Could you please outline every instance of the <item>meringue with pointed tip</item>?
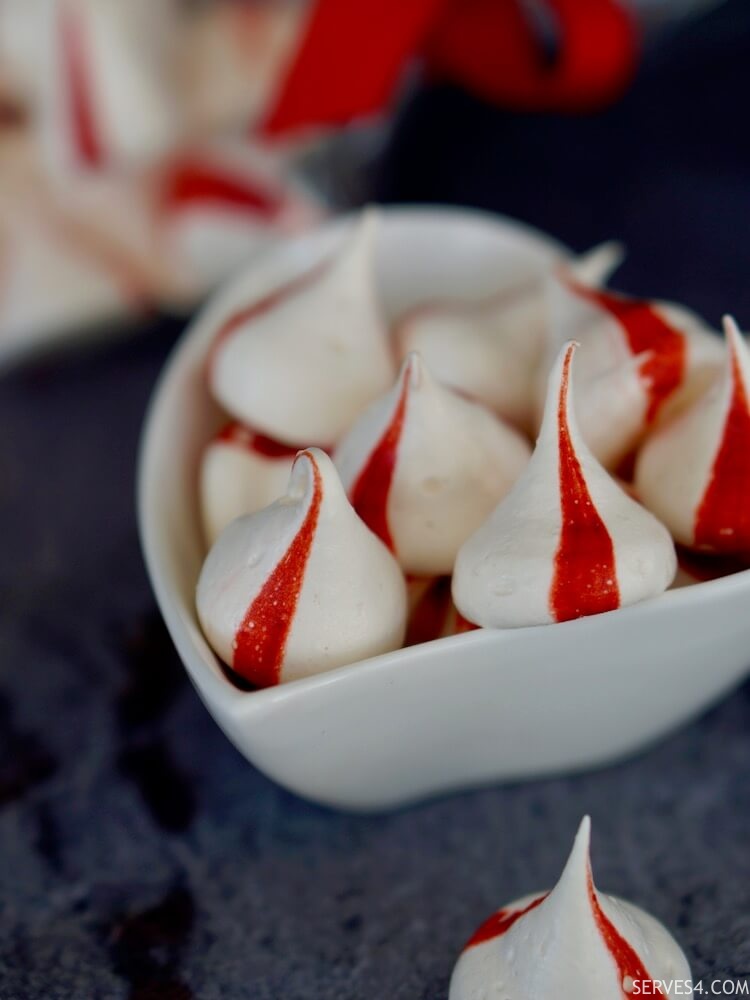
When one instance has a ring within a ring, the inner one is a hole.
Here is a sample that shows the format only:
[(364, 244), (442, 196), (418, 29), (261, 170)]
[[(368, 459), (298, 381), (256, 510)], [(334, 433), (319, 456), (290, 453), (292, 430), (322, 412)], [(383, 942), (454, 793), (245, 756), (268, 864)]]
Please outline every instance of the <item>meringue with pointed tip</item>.
[(450, 574), (459, 546), (476, 529), (513, 484), (528, 461), (530, 449), (525, 439), (483, 406), (470, 401), (433, 379), (417, 353), (407, 357), (394, 387), (364, 412), (335, 451), (334, 459), (352, 504), (365, 522), (389, 546), (407, 573), (424, 576)]
[(676, 941), (661, 923), (638, 907), (619, 898), (599, 893), (593, 882), (589, 855), (590, 821), (586, 816), (581, 823), (569, 858), (557, 885), (549, 892), (526, 896), (504, 907), (482, 924), (466, 945), (453, 971), (448, 1000), (473, 1000), (480, 997), (497, 997), (503, 1000), (564, 1000), (581, 997), (593, 1000), (625, 1000), (634, 994), (660, 996), (665, 1000), (692, 995), (688, 988), (691, 975), (688, 961)]
[(203, 631), (216, 654), (240, 677), (260, 688), (316, 674), (398, 648), (404, 639), (407, 608), (405, 580), (393, 556), (357, 516), (348, 501), (331, 460), (320, 449), (309, 449), (298, 454), (290, 478), (287, 494), (263, 510), (234, 521), (219, 537), (205, 560), (197, 586), (197, 612)]
[(200, 485), (200, 498), (205, 537), (209, 545), (213, 544), (221, 532), (238, 517), (255, 512), (267, 506), (284, 494), (295, 458), (296, 452), (237, 423), (230, 423), (221, 429), (208, 444), (201, 459)]
[(217, 333), (210, 371), (210, 383), (214, 397), (232, 416), (276, 439), (293, 445), (313, 441), (334, 444), (348, 429), (361, 411), (391, 385), (396, 370), (386, 327), (381, 315), (375, 284), (374, 256), (377, 216), (371, 209), (365, 215), (333, 258), (261, 301), (228, 318)]
[(750, 352), (733, 319), (725, 316), (726, 348), (725, 372), (722, 379), (688, 409), (658, 430), (647, 440), (639, 454), (636, 466), (636, 487), (643, 503), (665, 523), (677, 541), (688, 547), (724, 555), (750, 557)]
[[(412, 351), (418, 351), (437, 379), (482, 403), (519, 427), (529, 428), (533, 422), (533, 390), (537, 369), (543, 357), (544, 336), (548, 321), (544, 282), (535, 271), (525, 282), (477, 303), (434, 303), (416, 307), (401, 318), (396, 327), (396, 340), (402, 358)], [(593, 282), (603, 282), (620, 261), (622, 251), (618, 244), (609, 243), (597, 248), (575, 262), (582, 276)]]
[(711, 330), (696, 315), (681, 306), (670, 303), (639, 300), (596, 287), (562, 267), (549, 279), (549, 361), (572, 338), (582, 344), (576, 363), (576, 410), (583, 436), (594, 454), (606, 467), (613, 469), (638, 445), (647, 431), (697, 397), (718, 373), (722, 362), (720, 345)]
[(480, 528), (465, 542), (458, 554), (453, 577), (453, 597), (462, 616), (482, 627), (511, 627), (560, 622), (629, 605), (661, 593), (669, 586), (676, 572), (676, 555), (669, 532), (652, 514), (625, 493), (591, 453), (581, 437), (574, 411), (574, 385), (570, 375), (576, 343), (565, 346), (551, 375), (542, 428), (532, 458), (516, 485)]

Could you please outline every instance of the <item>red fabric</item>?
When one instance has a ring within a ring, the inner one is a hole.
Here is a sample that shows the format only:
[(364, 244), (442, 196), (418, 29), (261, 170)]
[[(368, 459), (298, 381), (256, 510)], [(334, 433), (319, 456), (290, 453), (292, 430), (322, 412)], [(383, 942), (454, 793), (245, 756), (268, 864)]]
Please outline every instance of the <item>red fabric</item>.
[(271, 135), (310, 125), (341, 125), (355, 118), (376, 113), (388, 102), (410, 55), (421, 48), (428, 31), (447, 0), (315, 0), (315, 6), (278, 98), (261, 128), (264, 133)]
[(487, 100), (520, 109), (590, 111), (615, 99), (629, 83), (637, 64), (638, 40), (635, 24), (619, 0), (545, 0), (556, 22), (559, 54), (551, 66), (545, 61), (538, 37), (518, 0), (315, 0), (311, 16), (274, 106), (261, 128), (269, 136), (305, 127), (342, 125), (356, 118), (377, 113), (387, 104), (411, 55), (422, 54), (432, 75), (457, 81)]
[(452, 0), (430, 37), (425, 53), (429, 68), (435, 75), (457, 81), (487, 100), (519, 109), (539, 110), (590, 111), (612, 101), (626, 88), (635, 70), (638, 54), (638, 37), (634, 21), (618, 0), (546, 0), (546, 5), (553, 17), (557, 34), (557, 57), (551, 65), (546, 62), (533, 26), (517, 0)]

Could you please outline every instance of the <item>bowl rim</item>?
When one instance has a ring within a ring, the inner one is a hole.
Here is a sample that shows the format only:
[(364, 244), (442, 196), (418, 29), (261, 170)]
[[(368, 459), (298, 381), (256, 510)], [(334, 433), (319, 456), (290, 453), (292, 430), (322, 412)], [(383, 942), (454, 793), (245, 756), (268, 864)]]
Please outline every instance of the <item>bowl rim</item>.
[[(159, 417), (166, 390), (184, 358), (190, 354), (208, 316), (241, 287), (251, 267), (282, 253), (291, 240), (281, 238), (253, 256), (231, 281), (221, 286), (192, 317), (166, 357), (151, 392), (142, 423), (136, 466), (136, 506), (139, 539), (146, 569), (156, 600), (177, 651), (193, 681), (197, 683), (194, 667), (196, 660), (201, 660), (201, 690), (210, 688), (211, 700), (221, 704), (229, 716), (269, 708), (289, 699), (348, 680), (352, 675), (380, 671), (387, 667), (402, 669), (410, 662), (430, 655), (439, 643), (440, 649), (457, 651), (483, 645), (496, 647), (520, 641), (523, 635), (549, 629), (550, 624), (502, 629), (483, 628), (406, 647), (267, 688), (246, 691), (231, 682), (218, 661), (218, 670), (209, 670), (187, 632), (176, 606), (168, 574), (161, 563), (153, 536), (155, 526), (150, 493), (152, 457), (159, 428)], [(655, 615), (664, 604), (690, 605), (710, 599), (720, 599), (722, 595), (750, 585), (750, 568), (721, 577), (670, 590), (624, 608), (551, 625), (556, 628), (581, 631), (605, 628), (612, 617)], [(567, 257), (572, 252), (561, 243), (530, 225), (505, 216), (475, 208), (421, 204), (378, 207), (384, 218), (418, 219), (439, 216), (445, 221), (472, 219), (483, 224), (516, 230), (533, 241)], [(359, 213), (359, 209), (327, 220), (307, 232), (290, 238), (296, 243), (347, 227)], [(194, 608), (190, 612), (199, 629)]]

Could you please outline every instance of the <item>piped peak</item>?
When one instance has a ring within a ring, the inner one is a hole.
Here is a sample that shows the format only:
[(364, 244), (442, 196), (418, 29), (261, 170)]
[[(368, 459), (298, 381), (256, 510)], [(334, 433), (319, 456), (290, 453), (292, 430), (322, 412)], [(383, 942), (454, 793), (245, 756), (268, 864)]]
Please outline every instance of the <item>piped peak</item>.
[(593, 882), (590, 861), (590, 823), (587, 816), (581, 823), (567, 862), (557, 884), (550, 892), (524, 897), (498, 911), (477, 930), (465, 947), (451, 981), (450, 1000), (465, 1000), (494, 992), (511, 1000), (556, 1000), (560, 997), (579, 996), (600, 1000), (628, 1000), (635, 982), (648, 983), (649, 994), (673, 997), (662, 989), (662, 981), (689, 978), (689, 966), (677, 945), (664, 928), (632, 904), (598, 893)]
[(314, 540), (324, 496), (323, 479), (319, 465), (320, 460), (328, 461), (324, 453), (307, 450), (299, 453), (292, 468), (287, 496), (290, 501), (305, 502), (306, 512), (299, 528), (276, 566), (249, 606), (235, 635), (232, 667), (236, 673), (262, 687), (270, 686), (279, 682), (286, 645), (302, 587)]
[(558, 545), (554, 558), (554, 569), (550, 595), (550, 608), (556, 622), (616, 609), (620, 602), (613, 540), (592, 499), (579, 455), (584, 450), (591, 462), (595, 461), (580, 439), (572, 402), (571, 367), (577, 344), (573, 342), (565, 347), (550, 380), (550, 394), (544, 421), (551, 429), (555, 402), (559, 465), (559, 489), (561, 516), (561, 527)]
[(696, 547), (721, 553), (750, 555), (750, 391), (750, 353), (735, 321), (727, 315), (724, 319), (727, 348), (727, 369), (725, 377), (726, 414), (718, 446), (705, 491), (696, 511), (694, 530)]
[[(567, 266), (567, 270), (577, 282), (585, 286), (596, 287), (606, 284), (610, 277), (621, 265), (626, 255), (625, 247), (620, 241), (610, 240), (594, 247), (571, 262)], [(567, 265), (563, 265), (560, 271), (565, 272)]]
[(374, 252), (377, 229), (377, 215), (369, 210), (343, 239), (337, 249), (326, 259), (259, 300), (237, 310), (220, 325), (214, 340), (209, 370), (210, 386), (215, 398), (234, 417), (287, 444), (334, 444), (347, 430), (362, 410), (391, 385), (396, 368), (380, 304), (376, 281)]
[(419, 387), (422, 377), (422, 365), (418, 354), (411, 352), (403, 364), (395, 389), (395, 404), (384, 430), (369, 455), (350, 490), (351, 503), (364, 522), (387, 546), (393, 553), (395, 545), (388, 517), (388, 504), (411, 391)]
[(356, 512), (398, 558), (405, 572), (419, 577), (450, 575), (459, 546), (483, 521), (501, 497), (505, 495), (529, 460), (528, 442), (485, 407), (466, 398), (434, 378), (419, 354), (412, 352), (406, 357), (394, 387), (365, 411), (336, 449), (335, 461)]

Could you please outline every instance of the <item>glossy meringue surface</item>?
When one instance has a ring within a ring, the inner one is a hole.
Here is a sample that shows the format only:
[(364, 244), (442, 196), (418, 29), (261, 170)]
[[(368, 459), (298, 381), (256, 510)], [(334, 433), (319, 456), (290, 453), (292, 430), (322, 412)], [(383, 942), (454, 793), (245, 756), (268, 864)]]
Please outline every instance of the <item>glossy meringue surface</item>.
[(589, 855), (590, 822), (587, 816), (582, 822), (564, 870), (556, 886), (550, 892), (527, 896), (508, 905), (488, 919), (469, 940), (453, 972), (448, 1000), (473, 1000), (498, 997), (504, 1000), (557, 1000), (574, 997), (589, 1000), (625, 1000), (635, 992), (672, 998), (683, 995), (691, 977), (688, 962), (675, 940), (658, 921), (631, 903), (599, 892), (593, 884)]
[(365, 213), (344, 245), (326, 261), (259, 301), (250, 301), (218, 325), (210, 367), (210, 386), (215, 399), (235, 418), (280, 441), (301, 447), (313, 442), (327, 447), (336, 443), (366, 406), (391, 386), (397, 370), (377, 295), (373, 259), (378, 219), (373, 210)]
[(550, 378), (543, 425), (531, 461), (510, 493), (458, 552), (453, 579), (453, 596), (459, 612), (470, 621), (484, 627), (513, 627), (557, 622), (617, 609), (663, 592), (675, 577), (676, 561), (673, 543), (666, 528), (637, 502), (628, 496), (593, 456), (581, 437), (575, 413), (575, 394), (572, 363), (576, 346), (573, 342), (562, 349)]
[(198, 581), (196, 602), (201, 625), (214, 650), (236, 674), (261, 688), (307, 676), (399, 647), (404, 639), (407, 609), (406, 584), (393, 556), (359, 519), (348, 502), (330, 458), (316, 448), (299, 453), (292, 470), (286, 495), (268, 507), (233, 522), (219, 537), (206, 559)]
[(637, 461), (635, 483), (642, 500), (669, 528), (676, 539), (688, 547), (724, 555), (750, 558), (750, 351), (735, 322), (729, 316), (725, 319), (726, 355), (723, 377), (690, 408), (654, 433), (644, 444)]
[(475, 530), (514, 483), (528, 461), (531, 450), (523, 437), (484, 407), (466, 399), (434, 379), (417, 353), (407, 357), (394, 387), (363, 414), (335, 451), (334, 459), (350, 499), (361, 517), (394, 553), (406, 572), (424, 576), (450, 573), (460, 544)]

